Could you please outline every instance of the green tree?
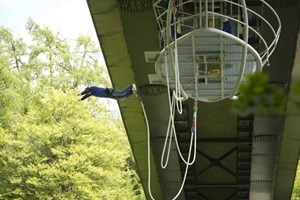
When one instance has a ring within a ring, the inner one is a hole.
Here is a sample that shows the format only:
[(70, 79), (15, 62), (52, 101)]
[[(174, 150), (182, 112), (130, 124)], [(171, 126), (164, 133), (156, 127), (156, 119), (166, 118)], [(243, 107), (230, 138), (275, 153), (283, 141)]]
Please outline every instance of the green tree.
[(41, 81), (46, 85), (65, 90), (74, 89), (83, 84), (87, 84), (100, 83), (105, 85), (109, 85), (107, 73), (105, 69), (101, 67), (98, 59), (100, 56), (100, 51), (92, 41), (90, 36), (86, 36), (82, 35), (78, 37), (74, 44), (71, 45), (66, 39), (62, 39), (59, 35), (59, 33), (55, 34), (47, 27), (42, 27), (34, 22), (33, 20), (29, 19), (26, 28), (32, 37), (32, 41), (28, 48), (29, 52), (28, 51), (29, 59), (26, 67), (27, 73), (31, 78)]
[(246, 116), (252, 114), (259, 114), (263, 115), (268, 113), (283, 114), (285, 107), (286, 97), (283, 90), (276, 86), (269, 83), (269, 79), (268, 75), (260, 72), (255, 73), (247, 76), (246, 79), (247, 79), (245, 83), (241, 84), (239, 91), (238, 99), (233, 102), (232, 111), (242, 116)]
[(293, 191), (292, 195), (291, 200), (300, 200), (300, 162), (299, 160), (296, 174), (295, 179), (293, 190)]
[(97, 59), (100, 52), (88, 36), (81, 36), (72, 43), (66, 39), (62, 39), (59, 34), (55, 34), (47, 27), (42, 27), (30, 19), (27, 24), (27, 29), (31, 40), (28, 44), (19, 38), (15, 38), (11, 32), (3, 27), (0, 28), (0, 48), (2, 53), (0, 57), (0, 183), (0, 199), (142, 199), (143, 195), (136, 172), (132, 167), (132, 159), (127, 139), (122, 126), (113, 126), (110, 122), (110, 116), (104, 105), (95, 98), (91, 98), (84, 102), (79, 102), (76, 96), (79, 86), (91, 84), (109, 84), (104, 67), (101, 67)]
[[(257, 72), (251, 75), (248, 75), (246, 83), (242, 84), (240, 88), (240, 93), (237, 100), (233, 101), (232, 108), (233, 112), (242, 116), (246, 116), (252, 114), (258, 114), (263, 115), (268, 113), (283, 114), (287, 98), (285, 95), (283, 90), (273, 85), (269, 85), (269, 77), (265, 74)], [(296, 80), (291, 86), (290, 94), (288, 100), (293, 103), (300, 108), (300, 80)], [(298, 168), (297, 168), (293, 191), (291, 199), (294, 200), (300, 200), (300, 162), (298, 162)]]
[(291, 85), (291, 91), (292, 95), (290, 96), (293, 96), (288, 99), (295, 104), (296, 104), (296, 106), (300, 108), (300, 80), (296, 80), (298, 81), (295, 81), (295, 83)]

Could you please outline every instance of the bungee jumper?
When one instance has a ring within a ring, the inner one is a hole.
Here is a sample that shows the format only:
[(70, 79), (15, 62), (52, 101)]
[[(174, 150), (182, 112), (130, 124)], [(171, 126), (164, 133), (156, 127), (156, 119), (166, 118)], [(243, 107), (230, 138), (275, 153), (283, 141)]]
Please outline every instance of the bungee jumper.
[(93, 86), (85, 88), (86, 89), (77, 96), (82, 95), (83, 95), (81, 99), (78, 101), (82, 101), (86, 99), (91, 96), (93, 96), (103, 98), (110, 98), (116, 100), (123, 100), (127, 98), (133, 94), (137, 95), (137, 89), (135, 84), (131, 84), (120, 90), (117, 90), (113, 88), (109, 88)]

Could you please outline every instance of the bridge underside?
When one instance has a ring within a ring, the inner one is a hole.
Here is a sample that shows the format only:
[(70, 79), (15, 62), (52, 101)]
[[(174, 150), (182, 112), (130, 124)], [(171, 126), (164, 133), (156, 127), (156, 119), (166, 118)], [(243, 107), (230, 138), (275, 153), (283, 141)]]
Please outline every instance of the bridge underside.
[[(300, 139), (296, 132), (299, 119), (299, 112), (295, 115), (293, 105), (288, 102), (286, 116), (267, 116), (263, 117), (251, 116), (244, 118), (238, 117), (230, 113), (230, 99), (214, 103), (199, 103), (198, 119), (197, 159), (195, 164), (189, 169), (185, 187), (178, 199), (250, 199), (279, 199), (290, 199), (299, 153), (299, 143)], [(161, 85), (149, 85), (148, 74), (155, 74), (154, 63), (145, 63), (144, 51), (160, 51), (156, 21), (150, 0), (141, 1), (113, 0), (102, 1), (98, 0), (87, 0), (90, 11), (114, 88), (121, 88), (131, 83), (136, 83), (140, 90), (149, 120), (151, 134), (152, 166), (152, 178), (151, 185), (153, 196), (157, 199), (171, 199), (176, 193), (180, 186), (185, 165), (178, 158), (175, 146), (172, 146), (169, 166), (163, 171), (160, 166), (160, 158), (168, 123), (169, 111), (166, 88)], [(288, 94), (290, 83), (299, 78), (299, 49), (295, 60), (296, 42), (299, 31), (300, 11), (300, 3), (296, 1), (271, 1), (282, 20), (282, 34), (277, 48), (270, 60), (271, 66), (263, 70), (271, 76), (271, 82), (284, 88)], [(145, 191), (148, 198), (147, 181), (147, 132), (144, 117), (138, 99), (133, 96), (126, 100), (119, 102), (120, 110)], [(187, 156), (192, 114), (193, 101), (189, 100), (184, 103), (183, 113), (175, 116), (177, 133), (184, 156)]]

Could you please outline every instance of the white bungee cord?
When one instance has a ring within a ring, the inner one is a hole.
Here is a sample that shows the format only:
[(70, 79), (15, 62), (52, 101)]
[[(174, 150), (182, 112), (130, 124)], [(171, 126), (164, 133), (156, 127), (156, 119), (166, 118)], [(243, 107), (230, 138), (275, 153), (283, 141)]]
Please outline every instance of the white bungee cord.
[[(178, 63), (178, 54), (177, 37), (177, 33), (176, 16), (176, 9), (173, 14), (174, 24), (173, 23), (174, 33), (174, 56), (175, 54), (174, 61), (174, 66), (175, 84), (175, 94), (177, 110), (179, 114), (182, 114), (183, 109), (182, 108), (182, 101), (183, 97), (181, 95), (181, 90), (180, 75)], [(170, 52), (171, 55), (173, 53), (171, 49)]]
[[(190, 162), (186, 160), (185, 159), (182, 154), (178, 143), (176, 132), (174, 124), (175, 106), (175, 100), (177, 100), (175, 97), (174, 91), (172, 101), (171, 100), (170, 90), (169, 79), (168, 71), (167, 58), (166, 51), (165, 53), (165, 57), (166, 75), (168, 97), (170, 113), (169, 121), (166, 136), (161, 158), (161, 166), (163, 169), (167, 166), (169, 158), (173, 135), (175, 140), (176, 146), (179, 154), (183, 162), (187, 165), (191, 165), (195, 162), (196, 156), (196, 149), (195, 147), (194, 149), (194, 153), (193, 160)], [(194, 140), (194, 146), (196, 147), (196, 126), (194, 131), (192, 131), (191, 137), (191, 141), (190, 145), (192, 145), (193, 138)], [(167, 146), (167, 142), (169, 142), (167, 154), (167, 158), (164, 164), (165, 151)], [(193, 117), (197, 117), (197, 115), (193, 114)], [(193, 120), (196, 121), (196, 120), (197, 119)]]
[[(165, 61), (166, 73), (167, 85), (168, 97), (170, 112), (169, 121), (166, 135), (163, 149), (161, 159), (161, 166), (164, 170), (167, 167), (169, 160), (172, 141), (174, 135), (175, 142), (176, 144), (177, 150), (182, 160), (186, 165), (186, 167), (182, 182), (180, 188), (177, 193), (174, 197), (173, 200), (177, 198), (181, 193), (185, 183), (188, 170), (188, 167), (194, 163), (196, 159), (197, 131), (197, 117), (198, 103), (197, 105), (198, 97), (198, 90), (195, 91), (196, 96), (195, 97), (195, 103), (193, 109), (193, 124), (191, 130), (191, 138), (189, 148), (188, 156), (187, 161), (183, 156), (180, 149), (176, 134), (175, 125), (174, 127), (175, 106), (177, 101), (180, 101), (179, 104), (182, 104), (181, 98), (176, 98), (176, 92), (173, 91), (172, 99), (171, 101), (170, 87), (167, 60), (167, 55), (165, 51)], [(152, 194), (151, 187), (151, 162), (150, 155), (151, 157), (150, 148), (151, 148), (150, 141), (150, 131), (149, 124), (142, 100), (140, 101), (144, 113), (147, 129), (147, 138), (148, 142), (147, 145), (148, 149), (147, 153), (148, 157), (148, 189), (151, 199), (155, 199)], [(168, 148), (165, 162), (164, 163), (165, 152), (168, 145)], [(193, 150), (193, 158), (191, 161), (192, 148)], [(197, 79), (195, 73), (195, 82)], [(175, 76), (176, 80), (179, 76)], [(181, 87), (180, 83), (178, 87)], [(197, 86), (194, 87), (197, 89)], [(177, 63), (178, 66), (178, 60)], [(176, 64), (176, 59), (175, 62)]]
[[(175, 106), (175, 101), (177, 100), (173, 91), (173, 97), (171, 102), (170, 87), (168, 77), (168, 66), (166, 65), (167, 86), (170, 111), (169, 121), (165, 141), (162, 154), (161, 161), (161, 166), (164, 170), (167, 165), (169, 160), (173, 134), (178, 152), (182, 160), (186, 165), (185, 171), (181, 185), (176, 195), (171, 199), (175, 200), (179, 196), (183, 189), (186, 179), (189, 166), (195, 162), (196, 157), (196, 153), (197, 135), (196, 137), (197, 129), (197, 124), (196, 126), (197, 118), (197, 91), (196, 92), (195, 102), (193, 110), (193, 124), (191, 130), (191, 138), (189, 148), (188, 156), (187, 160), (184, 159), (181, 152), (176, 135), (176, 132), (174, 124)], [(142, 108), (144, 115), (147, 128), (147, 152), (148, 160), (147, 158), (148, 166), (148, 189), (149, 195), (152, 200), (155, 200), (152, 193), (151, 186), (151, 153), (150, 148), (151, 150), (150, 139), (150, 131), (148, 119), (146, 113), (143, 102), (139, 97)], [(166, 159), (164, 163), (165, 152), (168, 144), (168, 149)], [(192, 161), (191, 161), (192, 148), (194, 148)], [(165, 63), (167, 63), (167, 56), (165, 52)]]
[[(187, 159), (184, 158), (180, 149), (176, 134), (176, 128), (175, 130), (174, 120), (176, 109), (179, 114), (182, 114), (183, 110), (182, 101), (184, 99), (181, 95), (181, 90), (180, 75), (178, 63), (177, 33), (176, 30), (176, 9), (173, 14), (174, 23), (171, 23), (171, 28), (175, 27), (174, 28), (174, 50), (173, 52), (169, 45), (169, 58), (170, 63), (174, 70), (175, 84), (175, 91), (174, 89), (171, 98), (168, 66), (168, 62), (167, 49), (165, 49), (165, 60), (166, 76), (168, 96), (169, 108), (170, 112), (168, 126), (167, 130), (163, 149), (161, 157), (161, 166), (163, 170), (167, 167), (169, 160), (173, 136), (175, 141), (175, 142), (178, 153), (181, 159), (186, 165), (185, 171), (181, 185), (177, 193), (172, 199), (175, 200), (179, 196), (183, 189), (186, 180), (188, 169), (190, 165), (194, 164), (196, 159), (197, 131), (197, 122), (198, 100), (197, 72), (196, 66), (195, 68), (195, 98), (193, 110), (193, 121), (191, 129), (191, 135), (189, 148), (188, 155)], [(151, 152), (150, 135), (150, 131), (149, 124), (144, 105), (141, 98), (139, 98), (142, 108), (144, 115), (147, 128), (147, 152), (148, 160), (147, 158), (148, 166), (148, 190), (150, 198), (154, 200), (151, 188)], [(192, 148), (193, 150), (193, 157), (191, 160)], [(166, 37), (170, 37), (168, 33)]]
[[(196, 158), (196, 148), (197, 140), (196, 142), (197, 137), (196, 133), (197, 133), (196, 127), (197, 115), (197, 110), (194, 105), (193, 124), (193, 125), (191, 129), (192, 134), (191, 135), (191, 139), (190, 143), (188, 156), (187, 160), (184, 159), (181, 152), (176, 135), (176, 132), (174, 124), (175, 105), (175, 101), (176, 99), (174, 94), (173, 92), (173, 96), (172, 103), (171, 100), (169, 87), (169, 83), (168, 86), (169, 103), (171, 102), (170, 107), (170, 114), (168, 127), (166, 137), (162, 154), (161, 162), (161, 166), (164, 170), (166, 168), (169, 160), (173, 134), (178, 152), (182, 160), (186, 165), (186, 166), (182, 182), (180, 187), (177, 193), (172, 199), (174, 200), (179, 196), (183, 189), (186, 179), (189, 166), (193, 164), (195, 162)], [(151, 188), (151, 154), (150, 135), (150, 131), (148, 119), (142, 100), (139, 97), (145, 119), (147, 128), (147, 152), (148, 160), (147, 158), (148, 164), (148, 190), (150, 198), (153, 200), (155, 199), (153, 196)], [(163, 162), (166, 149), (168, 141), (170, 141), (169, 142), (166, 161), (165, 163)], [(194, 146), (194, 150), (193, 157), (192, 161), (190, 161), (192, 152), (193, 145)], [(167, 65), (166, 68), (167, 70)]]

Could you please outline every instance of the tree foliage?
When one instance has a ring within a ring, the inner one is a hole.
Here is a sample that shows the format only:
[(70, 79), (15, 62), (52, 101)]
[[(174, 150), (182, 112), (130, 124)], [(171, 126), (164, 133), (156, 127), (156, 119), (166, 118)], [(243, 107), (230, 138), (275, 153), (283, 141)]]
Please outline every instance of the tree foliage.
[(99, 65), (98, 58), (100, 52), (88, 36), (81, 36), (72, 43), (47, 27), (40, 26), (29, 18), (26, 28), (30, 37), (30, 41), (25, 42), (24, 39), (15, 37), (10, 30), (0, 27), (0, 159), (0, 199), (139, 199), (144, 197), (136, 173), (132, 166), (129, 146), (122, 127), (110, 124), (110, 116), (104, 105), (102, 105), (94, 98), (79, 103), (76, 96), (79, 86), (93, 84), (109, 85), (104, 68)]
[(286, 97), (283, 90), (278, 87), (274, 85), (269, 84), (269, 78), (267, 75), (260, 72), (255, 73), (247, 76), (247, 79), (245, 83), (241, 84), (239, 91), (238, 99), (233, 102), (232, 111), (242, 116), (246, 116), (252, 114), (258, 114), (263, 115), (269, 113), (280, 114), (284, 112), (285, 107)]
[(293, 191), (292, 195), (291, 200), (300, 200), (300, 161), (298, 161), (298, 165), (296, 173), (295, 180), (294, 184)]
[[(269, 85), (269, 77), (265, 74), (258, 72), (251, 75), (248, 75), (246, 83), (242, 84), (240, 88), (240, 93), (237, 100), (233, 102), (232, 107), (233, 112), (242, 116), (246, 116), (252, 114), (258, 114), (263, 115), (268, 113), (279, 114), (283, 114), (287, 98), (285, 95), (283, 90), (273, 85)], [(300, 109), (300, 80), (296, 80), (291, 86), (289, 101), (293, 103)], [(300, 162), (298, 162), (298, 164), (291, 200), (300, 200)]]

